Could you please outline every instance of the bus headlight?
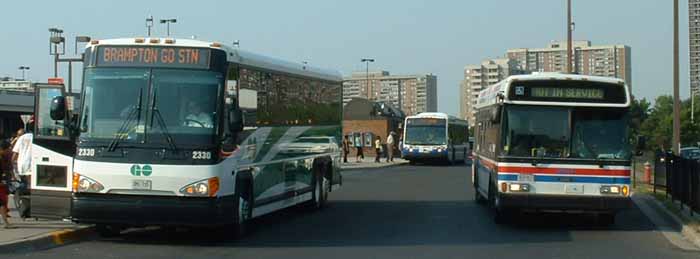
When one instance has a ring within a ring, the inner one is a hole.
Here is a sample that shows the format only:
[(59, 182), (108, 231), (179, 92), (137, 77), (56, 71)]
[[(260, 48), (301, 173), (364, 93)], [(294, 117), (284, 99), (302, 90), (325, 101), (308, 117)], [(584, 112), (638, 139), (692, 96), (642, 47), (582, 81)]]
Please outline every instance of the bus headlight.
[(208, 197), (212, 197), (216, 195), (219, 189), (219, 178), (217, 177), (207, 179), (203, 180), (193, 183), (187, 185), (180, 189), (180, 193), (186, 196), (195, 196)]
[(627, 196), (629, 192), (628, 186), (605, 185), (602, 185), (600, 189), (600, 193), (603, 194), (610, 194)]
[(509, 184), (509, 190), (512, 192), (529, 192), (530, 188), (529, 184), (522, 183), (511, 183), (513, 184)]
[(72, 184), (74, 193), (75, 192), (89, 192), (96, 193), (101, 191), (104, 190), (104, 186), (98, 182), (97, 181), (85, 176), (83, 176), (77, 173), (73, 173), (73, 182)]

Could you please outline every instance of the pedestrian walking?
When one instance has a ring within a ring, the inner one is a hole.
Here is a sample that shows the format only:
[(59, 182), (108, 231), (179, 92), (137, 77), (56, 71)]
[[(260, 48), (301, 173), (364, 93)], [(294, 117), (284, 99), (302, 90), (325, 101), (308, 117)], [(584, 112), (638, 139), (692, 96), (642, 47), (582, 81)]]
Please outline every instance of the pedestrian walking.
[(386, 140), (387, 154), (386, 161), (389, 162), (393, 162), (394, 144), (394, 137), (393, 137), (395, 133), (392, 130)]
[(364, 157), (362, 143), (361, 141), (357, 141), (357, 138), (355, 142), (356, 152), (356, 162), (359, 163), (363, 161)]
[(343, 140), (342, 143), (343, 159), (343, 163), (348, 163), (348, 159), (347, 158), (350, 151), (350, 144), (349, 137), (346, 135)]
[(381, 153), (382, 144), (381, 137), (379, 136), (377, 136), (375, 141), (374, 144), (376, 153), (375, 160), (376, 163), (380, 163), (380, 160), (382, 152)]

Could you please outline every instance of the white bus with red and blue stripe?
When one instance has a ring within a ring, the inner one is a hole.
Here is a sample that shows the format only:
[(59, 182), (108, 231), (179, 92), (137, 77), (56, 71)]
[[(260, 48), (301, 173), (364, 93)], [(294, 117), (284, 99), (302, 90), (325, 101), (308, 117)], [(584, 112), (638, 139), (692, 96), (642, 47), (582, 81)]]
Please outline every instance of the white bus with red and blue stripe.
[(629, 118), (630, 96), (628, 86), (620, 79), (566, 74), (533, 74), (512, 76), (482, 91), (479, 95), (476, 107), (474, 162), (472, 166), (472, 175), (476, 201), (491, 204), (496, 210), (496, 221), (501, 222), (523, 211), (593, 212), (598, 215), (599, 223), (606, 225), (614, 223), (616, 212), (629, 206), (631, 149), (628, 122)]
[(460, 161), (467, 162), (469, 153), (469, 133), (467, 121), (442, 113), (426, 112), (415, 115), (406, 117), (404, 125), (402, 153), (402, 157), (407, 160), (412, 164), (418, 162), (443, 161), (452, 164)]

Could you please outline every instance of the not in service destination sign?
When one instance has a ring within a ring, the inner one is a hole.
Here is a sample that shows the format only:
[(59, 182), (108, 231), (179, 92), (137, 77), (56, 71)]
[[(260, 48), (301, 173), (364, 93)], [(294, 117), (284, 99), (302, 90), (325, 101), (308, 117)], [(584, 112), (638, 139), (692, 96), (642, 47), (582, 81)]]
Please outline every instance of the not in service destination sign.
[(553, 98), (580, 99), (585, 99), (600, 100), (604, 99), (604, 93), (603, 89), (597, 89), (591, 88), (587, 89), (575, 88), (554, 88), (536, 87), (532, 87), (530, 97)]
[(126, 67), (159, 67), (186, 68), (205, 69), (209, 68), (210, 50), (203, 48), (169, 47), (113, 46), (102, 46), (98, 48), (96, 66)]

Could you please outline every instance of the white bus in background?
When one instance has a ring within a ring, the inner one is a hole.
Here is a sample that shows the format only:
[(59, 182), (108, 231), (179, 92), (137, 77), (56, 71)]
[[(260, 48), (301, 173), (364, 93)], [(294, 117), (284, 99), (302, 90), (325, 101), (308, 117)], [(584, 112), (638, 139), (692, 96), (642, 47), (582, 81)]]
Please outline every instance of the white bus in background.
[(402, 157), (407, 160), (412, 164), (417, 162), (440, 161), (446, 161), (450, 163), (454, 163), (460, 161), (467, 162), (469, 154), (469, 133), (467, 121), (442, 113), (421, 113), (417, 115), (406, 117), (404, 125), (402, 152)]
[[(632, 153), (630, 147), (628, 126), (630, 101), (629, 89), (621, 79), (565, 74), (534, 74), (512, 76), (480, 92), (476, 107), (474, 162), (472, 172), (476, 200), (489, 203), (497, 210), (496, 221), (502, 222), (520, 211), (579, 211), (592, 212), (599, 215), (599, 223), (606, 225), (614, 223), (616, 212), (630, 206), (630, 164)], [(637, 149), (643, 148), (644, 141), (640, 138)]]
[(342, 180), (339, 168), (342, 110), (342, 78), (339, 73), (266, 57), (214, 42), (165, 38), (126, 38), (92, 41), (85, 49), (82, 94), (78, 108), (66, 107), (65, 91), (59, 87), (37, 88), (37, 127), (35, 137), (32, 207), (43, 214), (69, 218), (78, 223), (95, 224), (102, 235), (114, 235), (127, 226), (232, 226), (231, 231), (242, 235), (252, 218), (302, 203), (314, 208), (322, 207), (331, 191), (340, 185)]

